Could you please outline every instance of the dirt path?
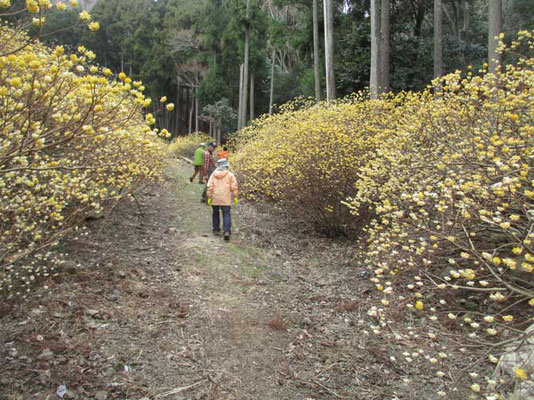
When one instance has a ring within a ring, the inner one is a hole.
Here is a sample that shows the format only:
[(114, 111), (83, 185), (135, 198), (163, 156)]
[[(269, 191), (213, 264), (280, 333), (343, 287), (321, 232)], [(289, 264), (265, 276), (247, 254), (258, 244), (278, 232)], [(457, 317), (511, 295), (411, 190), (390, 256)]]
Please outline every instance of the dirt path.
[(52, 290), (39, 289), (28, 299), (4, 310), (0, 322), (0, 399), (57, 399), (56, 390), (63, 384), (67, 390), (66, 399), (234, 399), (238, 400), (319, 399), (375, 399), (390, 398), (399, 393), (410, 399), (409, 388), (402, 381), (411, 371), (396, 371), (389, 363), (388, 344), (363, 334), (361, 309), (370, 284), (354, 265), (354, 255), (347, 243), (325, 239), (309, 234), (274, 210), (242, 203), (233, 209), (234, 236), (229, 244), (210, 234), (210, 208), (199, 202), (202, 186), (188, 183), (189, 167), (176, 162), (169, 167), (164, 185), (139, 197), (144, 215), (140, 215), (134, 203), (119, 206), (109, 217), (88, 223), (87, 230), (61, 244), (66, 260), (62, 274), (47, 284)]

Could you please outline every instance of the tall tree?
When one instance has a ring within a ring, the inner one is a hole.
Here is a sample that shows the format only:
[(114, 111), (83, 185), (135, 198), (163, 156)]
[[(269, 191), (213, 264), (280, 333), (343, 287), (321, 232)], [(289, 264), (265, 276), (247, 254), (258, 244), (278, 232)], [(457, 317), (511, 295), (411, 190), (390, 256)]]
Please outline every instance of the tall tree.
[(246, 124), (247, 116), (246, 117), (247, 111), (248, 85), (249, 75), (249, 66), (250, 44), (250, 1), (252, 0), (247, 0), (246, 5), (245, 37), (244, 60), (243, 66), (242, 97), (240, 113), (239, 124), (238, 129), (242, 129)]
[(443, 7), (442, 0), (434, 0), (434, 77), (441, 77), (443, 74), (443, 48), (442, 44), (443, 38)]
[(273, 104), (274, 94), (274, 82), (275, 62), (275, 58), (276, 54), (274, 49), (272, 52), (271, 61), (271, 68), (270, 87), (269, 108), (269, 115), (272, 115)]
[(380, 23), (379, 0), (371, 0), (371, 10), (370, 14), (371, 22), (371, 55), (370, 78), (370, 90), (371, 98), (374, 99), (378, 98), (380, 81), (380, 52), (379, 48), (380, 42)]
[(390, 89), (389, 75), (390, 53), (390, 0), (381, 0), (381, 4), (380, 41), (380, 65), (379, 92), (388, 92)]
[(501, 54), (497, 52), (499, 41), (498, 37), (502, 30), (502, 0), (489, 0), (488, 11), (488, 56), (489, 72), (495, 72), (501, 63), (502, 59)]
[(239, 92), (238, 107), (238, 111), (237, 130), (239, 130), (243, 128), (243, 117), (242, 112), (244, 99), (243, 98), (243, 91), (244, 69), (244, 64), (240, 64), (240, 68), (239, 71), (240, 75), (239, 80)]
[(318, 0), (313, 0), (312, 16), (313, 20), (313, 46), (314, 78), (315, 98), (318, 103), (321, 99), (321, 88), (320, 71), (319, 42), (319, 38), (318, 5)]
[(324, 17), (325, 39), (325, 57), (326, 79), (327, 100), (329, 101), (335, 99), (336, 95), (336, 91), (334, 69), (334, 28), (333, 7), (332, 0), (324, 0)]
[(251, 122), (254, 118), (254, 96), (255, 92), (254, 87), (254, 72), (251, 72), (250, 77), (250, 103), (249, 108), (250, 116), (250, 120)]

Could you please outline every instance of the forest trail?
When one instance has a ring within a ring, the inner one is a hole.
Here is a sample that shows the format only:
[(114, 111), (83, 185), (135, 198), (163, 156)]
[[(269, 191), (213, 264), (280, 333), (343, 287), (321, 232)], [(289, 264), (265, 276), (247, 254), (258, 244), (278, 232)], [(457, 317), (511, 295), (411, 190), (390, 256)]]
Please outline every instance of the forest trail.
[(105, 219), (88, 222), (87, 231), (60, 244), (67, 258), (62, 275), (50, 283), (52, 290), (39, 289), (22, 305), (2, 314), (0, 328), (0, 359), (4, 360), (0, 385), (0, 399), (57, 399), (56, 390), (63, 384), (67, 390), (66, 399), (233, 399), (237, 400), (354, 399), (382, 399), (397, 393), (409, 394), (409, 387), (401, 382), (411, 371), (397, 371), (390, 367), (388, 344), (377, 337), (362, 334), (366, 297), (371, 285), (361, 271), (354, 267), (354, 254), (346, 242), (322, 238), (308, 233), (268, 206), (243, 204), (233, 207), (233, 236), (229, 243), (211, 234), (211, 208), (199, 202), (202, 186), (188, 181), (190, 167), (176, 160), (168, 167), (164, 184), (138, 197), (143, 213), (139, 213), (135, 203), (121, 205)]

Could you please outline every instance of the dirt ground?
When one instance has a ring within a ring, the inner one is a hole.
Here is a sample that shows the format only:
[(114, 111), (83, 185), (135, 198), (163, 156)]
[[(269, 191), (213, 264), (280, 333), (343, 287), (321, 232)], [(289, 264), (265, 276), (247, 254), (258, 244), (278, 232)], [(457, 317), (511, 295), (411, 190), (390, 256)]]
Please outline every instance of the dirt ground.
[(202, 186), (188, 181), (189, 167), (177, 161), (168, 168), (164, 183), (144, 192), (138, 197), (142, 214), (134, 202), (121, 204), (106, 218), (88, 222), (86, 230), (61, 243), (60, 250), (67, 260), (59, 277), (46, 282), (27, 299), (3, 305), (0, 318), (0, 399), (77, 399), (183, 399), (271, 400), (280, 399), (359, 399), (428, 398), (412, 392), (403, 379), (417, 371), (399, 371), (391, 363), (387, 342), (361, 334), (361, 319), (370, 285), (364, 270), (355, 267), (355, 255), (349, 243), (316, 236), (270, 207), (242, 203), (233, 208), (233, 236), (229, 244), (211, 234), (209, 207), (199, 202)]

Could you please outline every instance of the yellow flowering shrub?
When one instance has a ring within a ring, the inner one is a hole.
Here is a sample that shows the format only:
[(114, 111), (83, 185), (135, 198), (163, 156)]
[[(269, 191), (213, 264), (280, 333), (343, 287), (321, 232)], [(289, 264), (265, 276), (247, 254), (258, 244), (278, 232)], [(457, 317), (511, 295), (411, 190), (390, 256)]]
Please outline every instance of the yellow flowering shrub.
[[(479, 398), (498, 399), (509, 390), (514, 379), (526, 380), (534, 371), (492, 379), (492, 367), (510, 344), (523, 337), (524, 331), (534, 320), (534, 58), (522, 57), (496, 74), (455, 73), (436, 81), (423, 93), (403, 93), (373, 101), (361, 96), (266, 117), (240, 132), (235, 140), (234, 164), (241, 179), (241, 188), (252, 198), (274, 200), (296, 215), (312, 219), (323, 229), (345, 229), (353, 224), (366, 224), (359, 241), (362, 251), (359, 265), (372, 271), (371, 280), (377, 290), (374, 305), (368, 311), (364, 333), (382, 335), (390, 340), (392, 353), (404, 347), (391, 359), (401, 370), (417, 372), (413, 364), (427, 363), (427, 372), (436, 373), (440, 397), (464, 399), (470, 396), (457, 388), (462, 386)], [(510, 47), (517, 58), (521, 49), (534, 50), (533, 32), (522, 31)]]
[(170, 155), (187, 157), (189, 159), (193, 159), (194, 154), (195, 150), (199, 147), (200, 143), (208, 143), (214, 141), (208, 134), (201, 132), (195, 132), (191, 134), (183, 136), (176, 137), (169, 145), (169, 151)]
[[(534, 300), (534, 224), (534, 58), (524, 58), (516, 65), (508, 65), (501, 73), (464, 77), (458, 72), (433, 83), (437, 96), (432, 99), (429, 92), (416, 95), (422, 100), (402, 109), (410, 124), (398, 123), (395, 135), (382, 143), (381, 149), (360, 172), (360, 178), (356, 183), (357, 193), (350, 202), (356, 211), (366, 206), (375, 211), (377, 216), (369, 226), (362, 264), (373, 270), (372, 280), (380, 294), (384, 304), (394, 305), (383, 309), (379, 330), (389, 330), (385, 321), (404, 307), (417, 313), (429, 333), (453, 331), (458, 351), (470, 347), (471, 358), (494, 362), (499, 359), (487, 353), (498, 354), (532, 323)], [(509, 382), (481, 382), (473, 383), (476, 392), (490, 396), (506, 387)], [(533, 35), (529, 32), (519, 32), (519, 40), (510, 47), (534, 47)], [(460, 380), (465, 373), (451, 362), (449, 378)]]
[(99, 211), (108, 204), (130, 194), (142, 185), (159, 178), (162, 171), (167, 145), (160, 137), (169, 134), (150, 129), (141, 110), (146, 100), (137, 83), (132, 86), (129, 78), (119, 82), (106, 78), (111, 72), (90, 63), (96, 56), (81, 46), (76, 54), (66, 55), (62, 47), (48, 48), (38, 42), (23, 47), (29, 40), (24, 34), (16, 32), (4, 25), (0, 25), (0, 139), (0, 198), (2, 212), (0, 216), (0, 294), (27, 291), (34, 280), (53, 273), (46, 259), (45, 249), (90, 214)]
[(241, 191), (248, 197), (254, 199), (266, 198), (275, 201), (301, 218), (313, 224), (324, 233), (332, 235), (344, 234), (351, 230), (362, 226), (368, 216), (363, 212), (357, 220), (352, 216), (348, 207), (343, 203), (347, 198), (355, 195), (355, 183), (358, 179), (359, 170), (367, 163), (369, 155), (381, 147), (382, 137), (388, 135), (388, 125), (398, 116), (395, 102), (364, 101), (360, 94), (353, 97), (333, 104), (322, 103), (297, 109), (292, 104), (286, 107), (282, 113), (261, 118), (252, 126), (246, 128), (233, 139), (232, 145), (237, 151), (232, 160), (241, 181)]

